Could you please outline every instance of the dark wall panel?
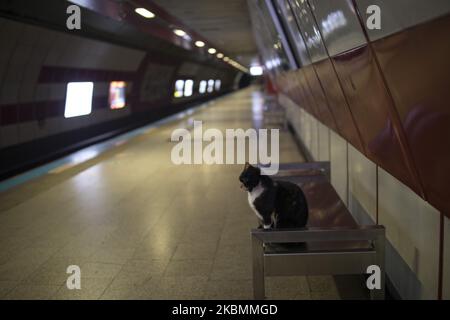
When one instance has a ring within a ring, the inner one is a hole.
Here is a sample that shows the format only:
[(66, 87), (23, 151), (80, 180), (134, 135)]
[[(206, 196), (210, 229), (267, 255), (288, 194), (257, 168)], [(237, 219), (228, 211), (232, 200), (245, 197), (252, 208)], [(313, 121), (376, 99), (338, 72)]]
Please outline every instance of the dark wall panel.
[[(450, 31), (450, 15), (430, 23), (422, 25), (374, 42), (373, 46), (402, 122), (404, 130), (429, 201), (448, 214), (450, 214), (450, 189), (448, 185), (450, 178), (450, 45), (448, 38)], [(418, 46), (419, 42), (425, 45)]]
[(378, 68), (373, 54), (368, 46), (363, 46), (332, 58), (339, 78), (353, 115), (362, 137), (368, 157), (383, 168), (416, 191), (420, 191), (417, 181), (413, 179), (404, 150), (404, 145), (401, 145), (399, 129), (396, 125), (394, 110), (389, 94), (384, 85), (382, 77)]
[(356, 148), (363, 151), (365, 153), (363, 145), (360, 138), (360, 133), (355, 125), (353, 117), (351, 113), (345, 96), (343, 93), (341, 85), (335, 72), (334, 67), (330, 59), (326, 59), (319, 62), (314, 65), (318, 76), (321, 82), (331, 110), (334, 116), (336, 123), (336, 127), (339, 128), (339, 133)]

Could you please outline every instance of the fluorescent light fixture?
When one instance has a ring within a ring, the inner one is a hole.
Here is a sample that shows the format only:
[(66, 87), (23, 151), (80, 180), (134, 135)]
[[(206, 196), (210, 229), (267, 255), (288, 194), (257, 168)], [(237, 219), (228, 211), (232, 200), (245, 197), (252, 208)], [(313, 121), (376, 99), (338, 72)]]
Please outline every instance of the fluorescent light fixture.
[(155, 16), (155, 14), (148, 10), (144, 8), (137, 8), (136, 7), (135, 12), (142, 16), (146, 18), (154, 18)]
[(71, 82), (67, 84), (67, 89), (66, 96), (64, 117), (67, 118), (75, 117), (90, 114), (92, 109), (93, 86), (94, 86), (93, 82)]
[(208, 51), (208, 53), (213, 54), (214, 54), (218, 51), (214, 48), (209, 48)]
[(217, 55), (218, 56), (216, 57), (220, 59), (224, 57), (225, 56), (221, 53), (218, 53)]
[(196, 41), (195, 44), (197, 47), (201, 47), (200, 48), (205, 46), (205, 43), (202, 41)]
[(260, 66), (254, 66), (250, 67), (250, 74), (253, 76), (259, 76), (263, 74), (263, 68)]
[(180, 29), (175, 29), (174, 32), (176, 35), (182, 37), (186, 35), (186, 32)]

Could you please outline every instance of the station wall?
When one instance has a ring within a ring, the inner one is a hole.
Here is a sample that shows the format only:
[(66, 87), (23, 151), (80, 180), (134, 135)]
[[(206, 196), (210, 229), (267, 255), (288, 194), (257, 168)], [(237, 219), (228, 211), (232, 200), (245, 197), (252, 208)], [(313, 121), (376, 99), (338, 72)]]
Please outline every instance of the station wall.
[[(32, 165), (105, 137), (162, 118), (196, 104), (234, 90), (234, 81), (238, 73), (235, 69), (210, 60), (178, 47), (173, 44), (146, 34), (125, 21), (101, 20), (105, 18), (95, 12), (84, 9), (83, 14), (84, 24), (81, 32), (65, 30), (65, 3), (60, 1), (54, 5), (62, 7), (53, 15), (36, 7), (36, 12), (20, 12), (25, 6), (0, 7), (0, 42), (2, 46), (0, 53), (0, 178), (6, 177)], [(72, 82), (93, 82), (92, 111), (86, 115), (67, 118), (64, 114), (68, 84)], [(111, 82), (125, 82), (125, 108), (111, 109), (109, 99)], [(175, 84), (177, 80), (188, 80), (193, 82), (192, 92), (175, 96)], [(200, 81), (221, 82), (211, 91), (199, 92)]]
[[(271, 1), (275, 9), (282, 7), (289, 9), (296, 24), (284, 22), (283, 36), (290, 46), (284, 46), (284, 51), (290, 50), (297, 60), (293, 66), (273, 68), (271, 63), (266, 67), (278, 89), (280, 103), (287, 108), (293, 126), (315, 161), (330, 158), (332, 183), (356, 219), (363, 224), (379, 223), (386, 227), (388, 240), (387, 257), (387, 271), (391, 288), (402, 298), (417, 299), (450, 299), (450, 244), (449, 240), (450, 196), (448, 185), (450, 174), (450, 116), (448, 83), (450, 83), (450, 44), (447, 40), (450, 29), (450, 1), (380, 1), (350, 0), (324, 1), (317, 0), (301, 1)], [(367, 7), (374, 4), (381, 8), (381, 30), (370, 30), (366, 24), (368, 18)], [(285, 16), (280, 8), (275, 19), (282, 21)], [(293, 38), (302, 43), (292, 44)], [(297, 32), (301, 37), (291, 35)], [(286, 53), (278, 50), (280, 56)]]

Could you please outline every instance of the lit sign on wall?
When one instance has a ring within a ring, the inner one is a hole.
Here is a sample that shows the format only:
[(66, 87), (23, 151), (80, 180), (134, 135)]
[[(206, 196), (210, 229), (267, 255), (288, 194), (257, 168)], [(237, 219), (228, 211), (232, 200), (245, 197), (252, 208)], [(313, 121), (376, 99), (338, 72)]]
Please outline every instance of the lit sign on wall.
[(185, 81), (183, 80), (177, 80), (175, 83), (175, 88), (174, 97), (177, 98), (183, 97), (183, 93), (184, 85)]
[(218, 78), (215, 82), (215, 89), (216, 91), (220, 91), (221, 85), (221, 80), (219, 79)]
[(71, 82), (67, 84), (67, 89), (66, 96), (64, 117), (68, 118), (74, 117), (91, 114), (92, 106), (93, 88), (94, 86), (93, 82)]
[(194, 82), (193, 80), (187, 80), (185, 81), (184, 92), (184, 96), (188, 97), (191, 96), (193, 92), (193, 88)]
[(201, 93), (202, 94), (206, 92), (207, 82), (208, 81), (203, 80), (200, 82), (199, 89), (199, 93)]
[(209, 93), (213, 92), (214, 88), (214, 83), (215, 83), (213, 79), (209, 79), (211, 80), (208, 80), (208, 84), (207, 91)]
[(114, 81), (110, 83), (109, 96), (109, 100), (110, 108), (113, 109), (120, 109), (125, 107), (126, 103), (126, 83), (122, 81)]

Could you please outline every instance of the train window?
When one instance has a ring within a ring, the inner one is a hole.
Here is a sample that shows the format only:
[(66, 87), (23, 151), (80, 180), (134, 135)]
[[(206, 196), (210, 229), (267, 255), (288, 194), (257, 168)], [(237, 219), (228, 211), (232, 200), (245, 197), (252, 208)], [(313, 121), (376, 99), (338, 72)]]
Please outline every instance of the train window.
[(213, 92), (214, 88), (214, 80), (210, 79), (209, 81), (208, 79), (208, 85), (207, 92), (209, 93)]
[(192, 96), (193, 91), (194, 81), (190, 79), (185, 81), (184, 90), (184, 96), (188, 97), (191, 96)]
[(67, 86), (64, 117), (68, 118), (74, 117), (91, 114), (92, 106), (93, 88), (94, 86), (93, 82), (69, 82)]
[(183, 80), (177, 80), (175, 83), (175, 88), (174, 97), (177, 98), (183, 97), (183, 93), (185, 81)]
[(109, 92), (109, 101), (110, 109), (120, 109), (125, 107), (126, 103), (126, 83), (122, 81), (114, 81), (110, 83)]
[(206, 92), (207, 82), (206, 80), (202, 80), (200, 83), (199, 89), (199, 93), (204, 94)]
[(215, 91), (220, 91), (221, 85), (221, 80), (219, 79), (218, 78), (215, 82)]

